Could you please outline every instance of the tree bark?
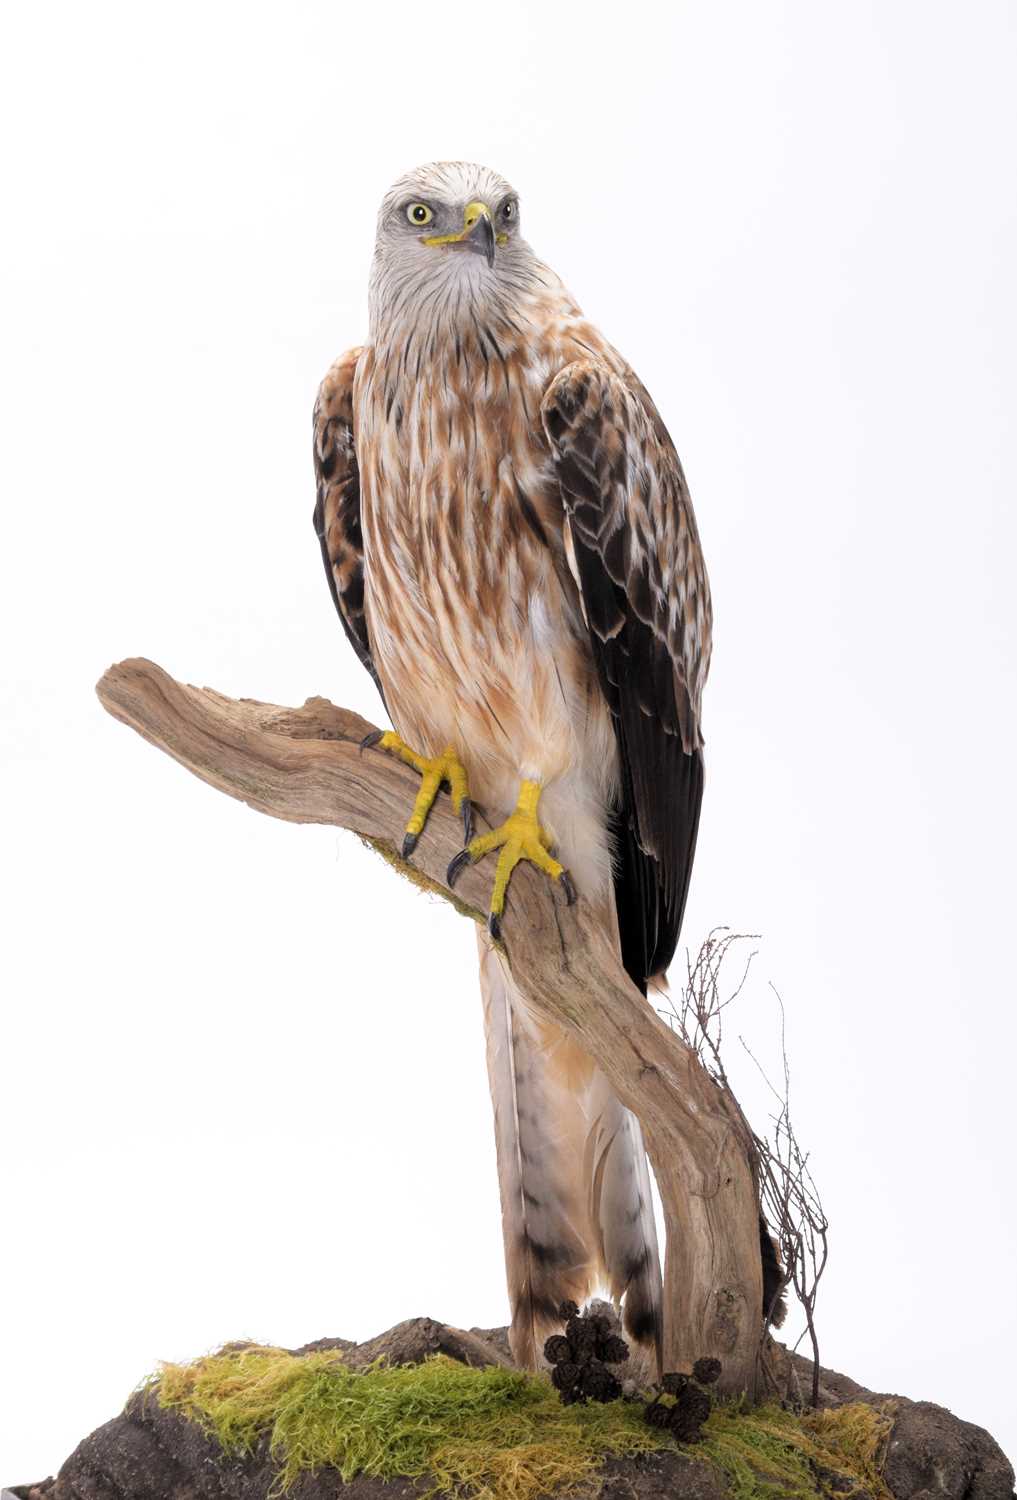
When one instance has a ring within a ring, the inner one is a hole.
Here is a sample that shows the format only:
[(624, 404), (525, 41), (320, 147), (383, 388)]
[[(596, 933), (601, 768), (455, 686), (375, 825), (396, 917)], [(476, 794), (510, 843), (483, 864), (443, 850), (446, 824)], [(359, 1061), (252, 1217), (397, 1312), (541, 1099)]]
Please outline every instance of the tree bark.
[[(667, 1232), (664, 1280), (664, 1369), (686, 1369), (701, 1354), (723, 1361), (722, 1391), (755, 1393), (762, 1327), (762, 1284), (754, 1155), (742, 1123), (699, 1062), (633, 986), (607, 939), (588, 921), (582, 900), (570, 909), (542, 876), (522, 864), (512, 877), (511, 906), (504, 921), (504, 944), (514, 980), (534, 1008), (579, 1039), (641, 1122), (662, 1198)], [(447, 797), (438, 797), (410, 866), (396, 851), (419, 780), (408, 767), (380, 751), (358, 749), (374, 725), (322, 698), (311, 698), (300, 708), (279, 707), (180, 684), (153, 663), (139, 657), (111, 667), (96, 687), (104, 708), (204, 781), (262, 812), (287, 821), (335, 825), (357, 833), (411, 879), (432, 889), (478, 922), (484, 922), (492, 872), (483, 864), (462, 873), (453, 895), (445, 883), (446, 866), (462, 844), (462, 829)]]

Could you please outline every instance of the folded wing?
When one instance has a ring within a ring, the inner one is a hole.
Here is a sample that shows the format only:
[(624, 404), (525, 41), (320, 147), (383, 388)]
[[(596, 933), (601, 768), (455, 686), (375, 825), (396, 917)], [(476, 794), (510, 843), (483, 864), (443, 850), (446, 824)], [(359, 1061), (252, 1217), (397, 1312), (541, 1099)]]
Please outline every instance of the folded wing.
[(692, 508), (678, 456), (652, 401), (631, 371), (623, 378), (598, 359), (584, 359), (567, 366), (552, 382), (542, 402), (542, 418), (554, 458), (566, 516), (566, 548), (580, 592), (602, 689), (612, 712), (620, 754), (622, 787), (613, 822), (616, 845), (615, 889), (626, 970), (639, 985), (667, 969), (677, 944), (695, 850), (703, 786), (700, 703), (711, 650), (711, 612), (709, 590)]
[(332, 596), (347, 638), (384, 697), (373, 661), (364, 608), (364, 565), (360, 510), (360, 480), (353, 433), (353, 379), (361, 349), (354, 349), (341, 356), (328, 371), (319, 389), (313, 413), (313, 450), (316, 484), (316, 501), (313, 519)]

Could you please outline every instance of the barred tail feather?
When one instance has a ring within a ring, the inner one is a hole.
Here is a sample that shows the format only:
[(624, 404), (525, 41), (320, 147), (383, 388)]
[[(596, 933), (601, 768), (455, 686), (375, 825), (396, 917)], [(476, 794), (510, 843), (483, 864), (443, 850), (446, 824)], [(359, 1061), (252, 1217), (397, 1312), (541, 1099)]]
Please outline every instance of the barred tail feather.
[(589, 1194), (589, 1213), (599, 1260), (598, 1273), (616, 1305), (623, 1301), (623, 1324), (631, 1340), (650, 1351), (659, 1371), (662, 1352), (662, 1281), (648, 1165), (641, 1127), (636, 1117), (619, 1100), (599, 1068), (593, 1076), (589, 1104), (590, 1121), (585, 1164), (585, 1178)]
[(647, 1162), (639, 1122), (620, 1102), (590, 1056), (560, 1029), (534, 1016), (525, 1005), (500, 954), (480, 935), (481, 977), (511, 1315), (510, 1343), (517, 1364), (537, 1369), (545, 1339), (562, 1326), (557, 1309), (565, 1298), (581, 1303), (602, 1285), (622, 1308), (629, 1337), (646, 1349), (659, 1369), (661, 1318), (661, 1276)]
[(590, 1251), (587, 1210), (582, 1191), (582, 1165), (587, 1122), (583, 1103), (594, 1064), (562, 1031), (536, 1019), (525, 1007), (502, 958), (481, 934), (481, 986), (484, 1004), (488, 1068), (494, 1108), (496, 1146), (511, 1321), (509, 1340), (516, 1363), (525, 1368), (539, 1368), (544, 1340), (562, 1327), (557, 1308), (565, 1297), (582, 1303), (592, 1289), (594, 1268)]

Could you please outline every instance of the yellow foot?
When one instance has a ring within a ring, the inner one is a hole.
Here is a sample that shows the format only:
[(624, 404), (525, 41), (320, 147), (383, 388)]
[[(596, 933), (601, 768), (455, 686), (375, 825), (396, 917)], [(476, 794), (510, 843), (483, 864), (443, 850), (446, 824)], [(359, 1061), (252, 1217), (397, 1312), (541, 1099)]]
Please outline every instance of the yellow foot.
[(499, 827), (468, 842), (466, 847), (452, 860), (446, 873), (450, 888), (464, 868), (495, 849), (500, 849), (491, 899), (488, 926), (492, 937), (499, 939), (507, 889), (514, 868), (523, 859), (528, 860), (561, 885), (569, 905), (576, 901), (576, 891), (568, 872), (548, 853), (552, 840), (537, 820), (537, 807), (541, 791), (540, 782), (523, 781), (515, 812)]
[(467, 774), (451, 746), (440, 755), (430, 758), (417, 754), (394, 732), (374, 731), (361, 742), (361, 750), (375, 746), (395, 755), (422, 775), (422, 784), (406, 827), (401, 853), (407, 859), (415, 848), (431, 808), (443, 783), (449, 785), (454, 809), (461, 816), (466, 840), (471, 840), (473, 829), (473, 812), (468, 790)]

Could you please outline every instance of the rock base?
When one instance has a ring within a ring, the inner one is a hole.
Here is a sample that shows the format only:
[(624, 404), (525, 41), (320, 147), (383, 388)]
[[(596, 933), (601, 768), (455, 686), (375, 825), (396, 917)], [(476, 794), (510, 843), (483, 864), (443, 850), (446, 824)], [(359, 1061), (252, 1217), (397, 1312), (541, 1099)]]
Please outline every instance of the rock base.
[[(82, 1441), (53, 1478), (3, 1491), (2, 1500), (266, 1500), (277, 1473), (264, 1448), (243, 1459), (225, 1456), (213, 1438), (179, 1414), (134, 1396), (123, 1412)], [(821, 1371), (820, 1406), (831, 1407), (860, 1401), (883, 1409), (892, 1400), (894, 1420), (883, 1469), (883, 1481), (896, 1500), (1015, 1500), (1013, 1469), (989, 1433), (934, 1404), (872, 1392), (834, 1371)], [(437, 1352), (476, 1368), (495, 1365), (513, 1368), (506, 1329), (457, 1329), (424, 1317), (406, 1321), (361, 1345), (342, 1339), (321, 1339), (292, 1353), (339, 1349), (352, 1369), (363, 1368), (383, 1354), (391, 1364), (413, 1364)], [(729, 1493), (724, 1480), (713, 1467), (684, 1452), (661, 1451), (636, 1458), (611, 1459), (599, 1473), (599, 1500), (725, 1500)], [(291, 1500), (416, 1500), (428, 1487), (425, 1481), (381, 1480), (361, 1475), (345, 1486), (334, 1470), (302, 1475), (289, 1493)], [(769, 1364), (777, 1398), (794, 1401), (811, 1383), (811, 1364), (774, 1344)], [(856, 1489), (851, 1500), (874, 1500)], [(816, 1497), (824, 1493), (817, 1477)]]

